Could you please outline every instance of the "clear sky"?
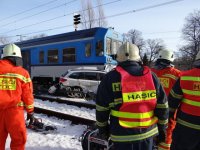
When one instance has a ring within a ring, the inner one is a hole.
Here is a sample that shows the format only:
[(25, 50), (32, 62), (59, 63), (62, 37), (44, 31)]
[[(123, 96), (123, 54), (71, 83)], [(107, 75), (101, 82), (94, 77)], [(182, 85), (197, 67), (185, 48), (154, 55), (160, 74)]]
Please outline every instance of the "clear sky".
[[(109, 27), (114, 27), (118, 32), (123, 33), (127, 33), (131, 29), (136, 29), (141, 31), (144, 39), (153, 39), (162, 38), (168, 49), (177, 50), (179, 45), (183, 44), (181, 37), (181, 32), (183, 25), (185, 21), (185, 17), (196, 10), (200, 10), (200, 0), (179, 0), (175, 3), (166, 4), (169, 2), (174, 2), (177, 0), (102, 0), (104, 10), (107, 22)], [(10, 40), (13, 41), (19, 40), (19, 36), (15, 35), (24, 35), (23, 39), (36, 35), (43, 33), (47, 35), (52, 35), (67, 32), (74, 31), (73, 24), (73, 13), (78, 12), (81, 8), (81, 4), (80, 0), (0, 0), (0, 11), (1, 9), (0, 18), (0, 36), (10, 37)], [(92, 0), (94, 6), (96, 6), (96, 0)], [(165, 5), (159, 6), (157, 5), (166, 3)], [(152, 6), (156, 6), (158, 7), (148, 8)], [(125, 15), (118, 15), (123, 13)]]

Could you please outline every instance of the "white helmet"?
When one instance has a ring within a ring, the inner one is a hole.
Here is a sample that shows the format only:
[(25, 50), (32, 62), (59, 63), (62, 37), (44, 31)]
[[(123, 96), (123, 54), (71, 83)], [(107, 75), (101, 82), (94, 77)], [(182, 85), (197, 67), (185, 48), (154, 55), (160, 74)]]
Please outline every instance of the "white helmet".
[(174, 55), (172, 51), (168, 50), (162, 50), (159, 52), (158, 59), (164, 59), (168, 60), (172, 62), (174, 61)]
[(21, 50), (17, 45), (13, 44), (10, 44), (6, 45), (3, 49), (3, 51), (2, 58), (10, 56), (17, 57), (18, 57), (22, 58), (21, 51)]
[(195, 60), (199, 60), (200, 58), (200, 51), (199, 51), (196, 56)]
[(123, 44), (122, 44), (117, 51), (117, 56), (116, 60), (119, 62), (127, 61), (128, 60), (137, 61), (141, 61), (140, 54), (139, 56), (139, 51), (138, 47), (134, 44), (132, 44), (128, 42), (127, 42)]

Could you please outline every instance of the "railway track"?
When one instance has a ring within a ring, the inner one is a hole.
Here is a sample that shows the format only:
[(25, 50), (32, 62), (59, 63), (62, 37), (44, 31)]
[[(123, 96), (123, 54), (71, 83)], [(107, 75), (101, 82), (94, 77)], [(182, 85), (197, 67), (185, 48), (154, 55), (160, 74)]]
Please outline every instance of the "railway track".
[[(68, 114), (59, 112), (52, 110), (42, 108), (38, 107), (34, 107), (35, 113), (40, 113), (44, 114), (48, 116), (55, 117), (61, 119), (68, 120), (72, 122), (72, 124), (76, 124), (91, 125), (95, 123), (95, 120), (87, 119), (89, 118), (84, 118), (76, 116), (75, 116)], [(95, 109), (96, 108), (95, 104), (86, 103), (77, 101), (72, 101), (56, 97), (51, 97), (39, 95), (34, 95), (34, 98), (36, 98), (40, 100), (45, 101), (55, 102), (63, 104), (71, 105), (79, 107), (83, 107), (91, 109)]]
[(39, 100), (47, 101), (47, 100), (51, 102), (63, 103), (64, 104), (71, 105), (79, 107), (83, 107), (91, 109), (95, 109), (96, 107), (96, 105), (95, 104), (80, 102), (76, 101), (72, 101), (59, 98), (56, 97), (56, 98), (45, 96), (38, 95), (34, 95), (34, 98), (41, 99)]
[(40, 113), (48, 115), (46, 116), (51, 116), (52, 118), (52, 116), (60, 119), (69, 120), (73, 123), (71, 124), (80, 124), (87, 125), (91, 125), (95, 123), (95, 120), (93, 120), (89, 119), (76, 116), (71, 115), (58, 112), (52, 110), (42, 109), (44, 108), (35, 107), (34, 110), (35, 113)]

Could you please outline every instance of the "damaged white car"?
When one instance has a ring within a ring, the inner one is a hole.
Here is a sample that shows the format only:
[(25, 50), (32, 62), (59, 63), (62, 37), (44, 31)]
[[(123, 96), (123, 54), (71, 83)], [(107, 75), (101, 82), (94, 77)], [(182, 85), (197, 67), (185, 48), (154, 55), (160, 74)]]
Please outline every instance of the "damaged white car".
[(69, 70), (62, 75), (59, 80), (59, 83), (51, 87), (50, 86), (49, 93), (52, 94), (59, 90), (63, 90), (64, 88), (66, 96), (73, 98), (84, 98), (88, 96), (91, 97), (95, 96), (97, 91), (98, 86), (100, 83), (100, 82), (106, 73), (105, 71), (88, 69), (76, 69), (72, 70)]

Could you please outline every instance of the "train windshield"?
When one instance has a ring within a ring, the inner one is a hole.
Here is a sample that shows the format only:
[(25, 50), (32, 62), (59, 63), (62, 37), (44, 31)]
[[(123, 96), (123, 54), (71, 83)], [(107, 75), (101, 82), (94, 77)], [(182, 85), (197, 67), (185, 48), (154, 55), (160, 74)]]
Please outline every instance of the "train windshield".
[(116, 39), (107, 38), (106, 41), (106, 51), (107, 55), (113, 56), (116, 55), (117, 50), (122, 44), (122, 42), (120, 41), (114, 40)]

